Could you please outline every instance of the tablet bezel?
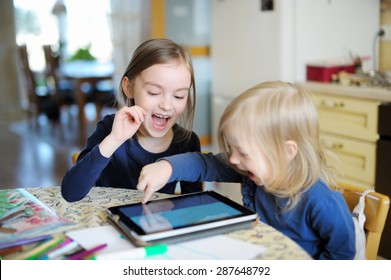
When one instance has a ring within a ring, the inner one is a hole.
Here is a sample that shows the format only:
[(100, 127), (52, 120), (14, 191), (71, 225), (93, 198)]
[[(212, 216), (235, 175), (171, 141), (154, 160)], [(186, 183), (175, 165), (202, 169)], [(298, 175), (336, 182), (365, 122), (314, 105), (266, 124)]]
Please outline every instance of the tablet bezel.
[(146, 203), (148, 204), (167, 201), (173, 201), (199, 196), (209, 196), (227, 205), (240, 212), (241, 213), (232, 217), (227, 217), (217, 220), (209, 221), (198, 224), (181, 227), (157, 232), (147, 233), (139, 226), (128, 217), (121, 212), (120, 210), (129, 206), (142, 205), (141, 203), (135, 203), (111, 207), (107, 211), (112, 221), (124, 231), (133, 238), (140, 241), (147, 242), (162, 239), (204, 231), (221, 228), (221, 229), (225, 228), (225, 232), (231, 225), (232, 229), (236, 225), (242, 225), (252, 223), (256, 219), (257, 214), (241, 205), (214, 191), (205, 191), (200, 192), (157, 199)]

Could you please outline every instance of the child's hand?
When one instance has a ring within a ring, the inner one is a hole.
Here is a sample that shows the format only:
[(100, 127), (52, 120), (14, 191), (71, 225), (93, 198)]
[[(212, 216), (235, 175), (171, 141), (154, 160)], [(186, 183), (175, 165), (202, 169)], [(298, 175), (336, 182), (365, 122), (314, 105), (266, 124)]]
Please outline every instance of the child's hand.
[(149, 199), (153, 193), (159, 190), (166, 185), (172, 173), (172, 167), (170, 163), (165, 160), (161, 160), (161, 161), (144, 166), (140, 173), (139, 181), (138, 182), (137, 189), (144, 191), (144, 194), (141, 202), (146, 203)]
[(138, 106), (134, 106), (130, 107), (124, 107), (119, 110), (115, 115), (112, 127), (111, 133), (99, 144), (99, 148), (101, 153), (104, 157), (108, 158), (114, 153), (116, 149), (135, 134), (144, 120), (146, 113), (144, 109)]
[(131, 138), (137, 131), (144, 120), (146, 113), (144, 109), (136, 105), (131, 107), (123, 107), (116, 113), (115, 118), (113, 124), (111, 133), (114, 139), (119, 142), (123, 142)]

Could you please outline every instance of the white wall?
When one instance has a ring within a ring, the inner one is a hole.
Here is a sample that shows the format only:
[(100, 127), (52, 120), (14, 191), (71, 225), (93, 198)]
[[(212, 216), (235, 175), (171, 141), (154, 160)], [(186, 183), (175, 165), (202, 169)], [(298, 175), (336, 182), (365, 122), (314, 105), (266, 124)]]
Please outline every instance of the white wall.
[(211, 31), (212, 87), (212, 94), (234, 96), (257, 83), (268, 80), (305, 81), (305, 66), (308, 62), (329, 59), (341, 61), (349, 60), (349, 52), (359, 56), (373, 55), (374, 38), (380, 27), (380, 0), (275, 0), (274, 11), (260, 11), (260, 0), (212, 0)]
[(211, 49), (212, 71), (212, 94), (233, 96), (253, 85), (263, 80), (274, 79), (279, 75), (279, 53), (278, 49), (279, 43), (278, 29), (279, 25), (278, 17), (277, 13), (272, 12), (260, 13), (260, 1), (256, 0), (248, 0), (244, 1), (236, 0), (213, 0), (212, 5), (211, 28)]
[[(310, 61), (325, 60), (323, 59), (337, 60), (343, 62), (350, 61), (349, 51), (354, 55), (373, 57), (374, 44), (376, 35), (380, 28), (380, 0), (295, 0), (294, 15), (295, 13), (295, 58), (294, 62), (295, 68), (294, 79), (297, 81), (305, 81), (305, 64)], [(283, 3), (291, 0), (282, 0)]]

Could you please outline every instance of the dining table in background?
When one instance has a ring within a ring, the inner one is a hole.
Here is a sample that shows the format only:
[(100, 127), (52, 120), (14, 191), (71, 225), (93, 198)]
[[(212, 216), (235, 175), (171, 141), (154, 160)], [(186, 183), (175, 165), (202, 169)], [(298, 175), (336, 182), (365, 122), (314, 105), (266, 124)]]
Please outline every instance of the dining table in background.
[[(107, 212), (107, 208), (114, 206), (140, 202), (142, 197), (142, 192), (137, 190), (103, 187), (93, 187), (86, 197), (77, 202), (69, 203), (62, 198), (60, 187), (50, 187), (28, 188), (26, 190), (57, 212), (61, 216), (77, 224), (74, 229), (80, 229), (105, 225), (110, 224)], [(258, 222), (250, 228), (231, 232), (224, 235), (237, 239), (264, 247), (265, 251), (260, 254), (256, 259), (266, 259), (273, 260), (282, 259), (289, 260), (298, 259), (307, 260), (311, 258), (305, 250), (287, 236), (268, 225), (262, 222)], [(168, 194), (155, 193), (152, 198), (153, 199), (168, 197)]]
[(79, 118), (80, 136), (80, 143), (84, 145), (86, 141), (87, 137), (87, 121), (85, 113), (86, 97), (82, 88), (82, 85), (86, 83), (93, 85), (96, 85), (99, 81), (112, 80), (115, 69), (114, 68), (114, 64), (111, 62), (105, 62), (93, 60), (77, 60), (73, 61), (61, 63), (59, 70), (59, 75), (67, 79), (74, 81), (75, 85), (75, 90), (76, 100), (78, 107), (79, 112), (78, 114)]

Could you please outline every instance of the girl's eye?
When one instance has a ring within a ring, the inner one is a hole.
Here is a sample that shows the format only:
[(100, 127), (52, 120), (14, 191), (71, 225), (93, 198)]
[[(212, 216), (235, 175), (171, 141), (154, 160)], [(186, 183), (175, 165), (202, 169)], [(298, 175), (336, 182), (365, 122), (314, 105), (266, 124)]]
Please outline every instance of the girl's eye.
[(160, 93), (156, 92), (150, 92), (149, 90), (148, 94), (153, 95), (158, 95)]
[(238, 151), (238, 152), (241, 157), (245, 158), (249, 157), (249, 154), (245, 152), (241, 151)]
[(182, 96), (175, 96), (176, 99), (184, 99), (186, 97)]

